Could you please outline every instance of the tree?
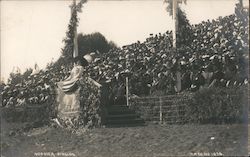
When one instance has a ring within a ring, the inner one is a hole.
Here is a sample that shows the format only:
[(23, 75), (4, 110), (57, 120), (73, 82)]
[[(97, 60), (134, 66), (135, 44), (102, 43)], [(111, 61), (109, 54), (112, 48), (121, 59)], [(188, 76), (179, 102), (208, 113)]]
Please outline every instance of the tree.
[(109, 41), (109, 45), (110, 49), (113, 49), (116, 48), (114, 49), (118, 48), (117, 44), (115, 42), (111, 41)]
[(97, 32), (94, 33), (85, 35), (81, 34), (78, 35), (78, 47), (79, 55), (82, 56), (88, 53), (98, 51), (101, 53), (107, 53), (110, 49), (115, 48), (117, 48), (116, 44), (112, 41), (107, 41), (107, 40), (101, 33)]

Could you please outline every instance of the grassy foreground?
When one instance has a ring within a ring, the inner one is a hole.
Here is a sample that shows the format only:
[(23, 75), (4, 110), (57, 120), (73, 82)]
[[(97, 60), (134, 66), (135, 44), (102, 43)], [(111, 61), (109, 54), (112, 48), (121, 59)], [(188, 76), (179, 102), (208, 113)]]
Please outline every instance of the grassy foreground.
[(11, 123), (6, 123), (2, 122), (1, 142), (2, 150), (2, 157), (39, 157), (50, 156), (57, 157), (61, 156), (94, 157), (152, 157), (175, 156), (206, 156), (210, 155), (237, 156), (242, 156), (247, 154), (247, 126), (237, 124), (231, 125), (164, 125), (148, 124), (147, 126), (139, 127), (107, 128), (99, 128), (91, 130), (80, 130), (76, 133), (72, 133), (66, 130), (51, 126), (46, 126), (38, 128), (28, 129), (22, 129), (18, 131), (18, 128), (22, 128), (24, 124)]

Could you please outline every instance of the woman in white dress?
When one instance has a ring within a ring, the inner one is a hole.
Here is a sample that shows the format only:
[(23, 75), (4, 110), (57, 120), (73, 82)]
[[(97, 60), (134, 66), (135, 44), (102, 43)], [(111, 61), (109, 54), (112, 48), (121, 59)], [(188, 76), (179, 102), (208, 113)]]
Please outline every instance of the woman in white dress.
[(86, 55), (83, 57), (79, 57), (79, 56), (74, 59), (74, 66), (72, 70), (71, 71), (70, 75), (66, 80), (59, 82), (58, 81), (57, 100), (58, 106), (57, 110), (58, 112), (56, 121), (60, 126), (64, 125), (66, 127), (78, 127), (79, 125), (83, 125), (83, 119), (81, 119), (82, 109), (80, 98), (81, 94), (80, 91), (81, 87), (80, 82), (85, 76), (89, 80), (95, 85), (100, 88), (102, 86), (101, 85), (92, 79), (87, 77), (87, 76), (84, 72), (84, 67), (89, 65), (88, 64), (92, 61), (92, 57), (90, 55)]

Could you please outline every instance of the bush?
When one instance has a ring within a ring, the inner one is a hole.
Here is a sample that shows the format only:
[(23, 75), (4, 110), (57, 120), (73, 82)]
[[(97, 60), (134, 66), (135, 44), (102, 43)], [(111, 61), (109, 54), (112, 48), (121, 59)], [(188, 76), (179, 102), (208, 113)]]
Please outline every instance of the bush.
[(154, 99), (149, 97), (137, 98), (133, 98), (130, 103), (132, 108), (136, 110), (141, 116), (144, 120), (155, 121), (153, 120), (159, 121), (159, 98), (162, 97), (163, 113), (163, 122), (168, 122), (171, 118), (172, 124), (183, 123), (210, 124), (226, 124), (239, 123), (246, 122), (248, 118), (248, 102), (247, 95), (248, 91), (246, 86), (237, 87), (223, 88), (221, 87), (203, 88), (195, 93), (184, 93), (180, 95), (164, 96), (154, 97)]
[(49, 104), (44, 103), (46, 104), (33, 105), (18, 107), (2, 108), (1, 111), (2, 117), (5, 121), (10, 122), (23, 122), (32, 123), (39, 122), (45, 124), (48, 122), (51, 116), (51, 107), (52, 105), (48, 103)]
[(101, 106), (100, 99), (100, 89), (97, 87), (90, 81), (86, 78), (86, 77), (81, 80), (81, 87), (80, 94), (81, 92), (80, 101), (82, 107), (83, 113), (82, 118), (84, 121), (84, 126), (87, 128), (100, 127), (102, 123), (103, 118), (102, 120), (103, 112), (102, 114), (103, 108), (103, 106)]
[(247, 119), (247, 88), (242, 86), (243, 87), (220, 88), (204, 88), (196, 92), (193, 97), (189, 104), (189, 105), (186, 109), (186, 117), (189, 122), (194, 123), (199, 123), (204, 124), (208, 123), (217, 124), (229, 123), (242, 122)]

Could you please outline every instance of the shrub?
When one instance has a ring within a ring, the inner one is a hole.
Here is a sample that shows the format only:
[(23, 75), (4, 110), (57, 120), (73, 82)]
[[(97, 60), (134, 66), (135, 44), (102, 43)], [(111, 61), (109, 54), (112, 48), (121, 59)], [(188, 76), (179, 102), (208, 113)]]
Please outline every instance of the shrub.
[(91, 82), (86, 78), (83, 78), (81, 81), (81, 89), (80, 94), (81, 92), (80, 102), (82, 107), (83, 113), (82, 117), (84, 121), (84, 126), (88, 128), (96, 127), (100, 127), (102, 123), (102, 109), (103, 111), (100, 101), (100, 89), (97, 87)]
[(33, 123), (38, 122), (46, 124), (49, 120), (50, 115), (50, 110), (49, 108), (50, 104), (43, 104), (43, 105), (36, 106), (38, 105), (28, 106), (18, 107), (2, 108), (1, 111), (2, 117), (5, 121), (10, 122), (20, 122)]
[(242, 87), (219, 88), (218, 87), (210, 88), (204, 88), (200, 90), (195, 93), (187, 108), (186, 109), (186, 117), (189, 122), (194, 123), (200, 123), (204, 124), (209, 123), (216, 124), (229, 123), (242, 122), (247, 119), (247, 88), (242, 86)]
[(220, 124), (241, 123), (247, 121), (248, 105), (247, 93), (248, 93), (246, 85), (245, 86), (237, 87), (224, 88), (220, 87), (206, 88), (201, 89), (195, 93), (182, 93), (181, 95), (163, 96), (155, 97), (133, 98), (130, 103), (131, 107), (137, 111), (141, 116), (145, 120), (153, 121), (155, 120), (159, 121), (159, 101), (160, 97), (162, 98), (163, 112), (163, 122), (172, 121), (172, 124), (183, 123), (210, 124)]

